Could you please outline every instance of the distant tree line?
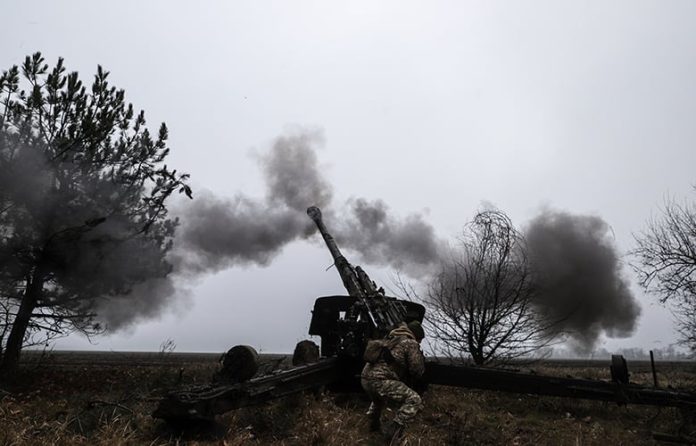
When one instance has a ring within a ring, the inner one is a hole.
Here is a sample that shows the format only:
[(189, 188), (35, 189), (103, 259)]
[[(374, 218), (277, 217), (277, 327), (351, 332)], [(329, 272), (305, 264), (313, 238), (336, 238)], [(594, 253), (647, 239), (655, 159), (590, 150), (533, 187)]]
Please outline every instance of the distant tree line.
[[(650, 349), (639, 347), (626, 347), (610, 350), (603, 347), (588, 353), (581, 353), (562, 347), (555, 347), (547, 352), (547, 357), (551, 358), (566, 359), (584, 359), (609, 360), (612, 355), (621, 355), (630, 360), (650, 360)], [(679, 346), (678, 344), (671, 344), (664, 347), (652, 348), (654, 360), (689, 360), (693, 358), (691, 352)]]

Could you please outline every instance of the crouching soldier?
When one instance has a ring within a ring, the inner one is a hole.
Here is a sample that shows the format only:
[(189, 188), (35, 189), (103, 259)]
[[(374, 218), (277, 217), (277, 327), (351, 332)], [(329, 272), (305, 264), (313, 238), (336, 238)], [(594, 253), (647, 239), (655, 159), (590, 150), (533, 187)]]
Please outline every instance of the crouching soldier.
[(408, 324), (403, 323), (389, 333), (385, 339), (369, 341), (365, 354), (366, 363), (361, 374), (362, 386), (372, 400), (368, 414), (370, 418), (370, 430), (379, 431), (381, 427), (380, 423), (382, 412), (386, 404), (390, 402), (396, 403), (399, 407), (393, 421), (385, 425), (384, 433), (391, 439), (391, 444), (397, 444), (403, 435), (404, 429), (422, 408), (423, 404), (420, 395), (405, 383), (413, 385), (421, 383), (425, 367), (423, 354), (420, 348), (420, 343), (424, 336), (423, 328), (419, 322), (415, 321)]

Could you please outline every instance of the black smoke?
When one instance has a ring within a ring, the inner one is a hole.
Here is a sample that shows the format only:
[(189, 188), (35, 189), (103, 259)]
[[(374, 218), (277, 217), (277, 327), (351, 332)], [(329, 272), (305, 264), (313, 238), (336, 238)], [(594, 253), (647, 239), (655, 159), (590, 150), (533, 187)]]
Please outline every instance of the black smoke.
[[(256, 158), (265, 186), (265, 194), (259, 198), (240, 193), (231, 198), (219, 197), (208, 191), (199, 192), (194, 200), (180, 205), (175, 212), (180, 222), (169, 259), (174, 269), (166, 279), (159, 278), (139, 286), (125, 298), (104, 305), (104, 315), (111, 328), (119, 328), (145, 318), (155, 317), (178, 296), (187, 296), (187, 286), (208, 274), (227, 268), (249, 265), (268, 266), (288, 243), (307, 238), (319, 244), (323, 243), (305, 212), (308, 206), (315, 205), (322, 208), (326, 224), (351, 262), (383, 266), (402, 272), (416, 280), (427, 280), (445, 254), (444, 244), (422, 214), (415, 213), (402, 217), (394, 216), (384, 201), (353, 197), (337, 205), (332, 187), (321, 168), (317, 154), (323, 143), (322, 133), (311, 131), (281, 136), (272, 143), (267, 152)], [(558, 322), (554, 328), (567, 334), (576, 350), (587, 351), (594, 346), (602, 333), (615, 337), (629, 335), (634, 329), (640, 309), (621, 273), (621, 268), (608, 225), (598, 217), (570, 215), (566, 213), (546, 211), (531, 221), (525, 232), (532, 262), (541, 284), (536, 306), (550, 319)]]
[[(130, 186), (111, 181), (108, 177), (75, 162), (47, 159), (48, 150), (42, 143), (6, 145), (0, 149), (0, 202), (9, 203), (0, 214), (0, 273), (7, 282), (24, 280), (32, 265), (40, 264), (50, 271), (40, 305), (47, 310), (69, 313), (76, 327), (88, 327), (93, 313), (99, 322), (111, 328), (118, 328), (161, 313), (169, 304), (172, 296), (178, 293), (170, 275), (171, 265), (166, 260), (168, 240), (175, 233), (172, 221), (157, 221), (151, 227), (151, 231), (141, 232), (142, 224), (130, 214), (139, 199)], [(7, 294), (2, 299), (14, 299), (13, 295)]]
[(191, 295), (187, 286), (177, 281), (174, 276), (170, 275), (166, 277), (151, 278), (135, 285), (128, 293), (115, 296), (102, 297), (96, 309), (97, 319), (110, 331), (115, 331), (127, 328), (139, 322), (159, 317), (165, 311), (171, 309), (171, 304), (175, 301), (178, 306), (190, 302)]
[(181, 223), (176, 240), (175, 253), (173, 257), (177, 274), (193, 276), (241, 265), (267, 266), (289, 242), (307, 238), (315, 232), (314, 223), (306, 216), (306, 208), (315, 205), (322, 208), (327, 225), (342, 249), (352, 252), (358, 260), (391, 267), (415, 275), (437, 260), (437, 241), (433, 229), (418, 213), (400, 219), (392, 215), (384, 202), (377, 200), (371, 202), (361, 198), (351, 198), (346, 205), (333, 208), (333, 189), (320, 168), (316, 152), (324, 141), (319, 132), (304, 132), (277, 138), (268, 152), (258, 157), (259, 166), (265, 182), (266, 193), (263, 198), (256, 199), (240, 194), (233, 198), (220, 198), (209, 192), (202, 193), (191, 203), (178, 211)]
[(323, 136), (319, 131), (301, 133), (277, 138), (269, 152), (260, 157), (260, 165), (266, 183), (267, 193), (267, 204), (278, 206), (303, 213), (312, 204), (322, 207), (330, 204), (333, 193), (331, 185), (322, 174), (317, 158), (316, 149), (324, 144)]
[(421, 278), (431, 272), (433, 266), (439, 261), (442, 242), (436, 237), (434, 229), (424, 218), (422, 214), (414, 213), (400, 219), (391, 214), (387, 205), (381, 200), (369, 201), (363, 198), (350, 199), (346, 207), (347, 213), (339, 221), (337, 236), (342, 245), (358, 253), (361, 260), (371, 264), (385, 265), (405, 273), (413, 278)]
[[(313, 231), (312, 223), (304, 213), (303, 203), (328, 205), (332, 195), (331, 187), (320, 173), (316, 153), (323, 140), (320, 132), (303, 132), (277, 138), (268, 151), (257, 159), (267, 189), (265, 197), (256, 198), (240, 193), (231, 198), (218, 196), (207, 190), (197, 192), (193, 201), (177, 202), (172, 211), (178, 222), (173, 241), (173, 247), (167, 258), (172, 270), (166, 277), (153, 277), (141, 282), (126, 293), (103, 299), (98, 308), (98, 317), (107, 328), (113, 331), (125, 328), (143, 320), (154, 318), (173, 305), (190, 300), (190, 287), (210, 273), (237, 266), (251, 265), (266, 266), (292, 241), (309, 236)], [(132, 263), (132, 258), (125, 259), (124, 266)], [(121, 268), (114, 265), (114, 271)]]
[[(321, 132), (307, 131), (277, 137), (266, 152), (257, 157), (258, 166), (265, 183), (265, 194), (261, 197), (252, 197), (241, 192), (233, 197), (219, 197), (209, 191), (199, 191), (193, 200), (177, 204), (173, 211), (179, 222), (174, 239), (174, 246), (168, 257), (173, 270), (166, 278), (156, 277), (135, 286), (129, 293), (105, 299), (99, 308), (99, 317), (110, 330), (118, 330), (145, 319), (156, 317), (173, 303), (190, 298), (189, 287), (207, 274), (234, 267), (251, 265), (268, 266), (287, 244), (297, 240), (307, 239), (317, 232), (314, 224), (306, 214), (307, 207), (314, 205), (322, 208), (327, 226), (351, 260), (389, 267), (420, 278), (438, 261), (438, 242), (432, 226), (418, 213), (401, 218), (394, 216), (383, 201), (352, 198), (337, 208), (333, 204), (333, 189), (320, 167), (317, 154), (323, 143)], [(323, 244), (320, 237), (314, 235), (313, 241)]]
[(186, 203), (177, 210), (181, 225), (177, 233), (173, 258), (177, 273), (189, 276), (202, 274), (240, 265), (252, 265), (267, 266), (285, 245), (295, 240), (309, 236), (313, 231), (312, 223), (305, 214), (305, 208), (315, 203), (323, 207), (330, 203), (332, 195), (331, 186), (320, 173), (316, 152), (323, 140), (318, 132), (306, 132), (277, 138), (268, 152), (257, 159), (266, 185), (266, 196), (261, 198), (252, 198), (241, 193), (232, 198), (218, 197), (208, 191), (201, 192), (191, 203)]
[[(251, 265), (268, 266), (288, 243), (313, 236), (316, 228), (304, 212), (308, 206), (322, 207), (327, 226), (352, 262), (383, 266), (400, 271), (417, 280), (424, 280), (436, 268), (444, 254), (443, 243), (422, 214), (415, 213), (402, 217), (394, 216), (384, 201), (354, 197), (336, 205), (333, 190), (319, 163), (317, 153), (324, 141), (320, 132), (310, 131), (285, 135), (277, 138), (265, 153), (256, 158), (265, 186), (264, 196), (253, 197), (241, 192), (233, 197), (219, 197), (208, 191), (198, 192), (194, 200), (179, 204), (172, 210), (179, 223), (165, 222), (161, 233), (173, 237), (173, 246), (164, 260), (160, 246), (166, 240), (129, 238), (129, 228), (115, 216), (92, 212), (96, 203), (109, 203), (118, 192), (111, 184), (92, 177), (82, 177), (77, 166), (66, 165), (61, 168), (77, 179), (85, 195), (94, 201), (62, 213), (55, 209), (54, 202), (72, 202), (64, 197), (51, 197), (42, 192), (54, 180), (47, 174), (50, 170), (43, 158), (28, 148), (17, 156), (14, 176), (7, 174), (0, 178), (4, 192), (13, 194), (42, 217), (50, 211), (52, 223), (60, 227), (81, 227), (87, 222), (107, 217), (80, 240), (81, 245), (60, 251), (76, 253), (74, 257), (62, 259), (64, 282), (78, 288), (83, 277), (91, 277), (94, 288), (88, 293), (99, 297), (95, 307), (100, 321), (111, 330), (118, 330), (143, 320), (156, 317), (176, 303), (189, 297), (188, 287), (207, 274), (237, 266)], [(633, 331), (640, 310), (621, 274), (620, 263), (611, 239), (609, 226), (598, 217), (577, 216), (549, 210), (531, 221), (526, 231), (532, 261), (542, 284), (537, 306), (550, 318), (559, 320), (558, 328), (568, 333), (580, 349), (590, 349), (603, 331), (611, 336), (627, 336)], [(115, 293), (103, 294), (100, 289), (119, 282), (124, 276), (134, 287)], [(312, 241), (323, 243), (315, 234)]]
[(640, 314), (640, 306), (630, 291), (628, 282), (622, 275), (621, 264), (611, 234), (611, 227), (598, 216), (573, 215), (565, 212), (547, 210), (532, 220), (528, 225), (525, 232), (531, 264), (538, 279), (539, 291), (536, 301), (538, 308), (550, 319), (557, 322), (554, 329), (565, 333), (569, 336), (571, 345), (577, 352), (588, 353), (594, 348), (601, 334), (605, 333), (611, 337), (629, 337), (636, 327), (637, 318)]

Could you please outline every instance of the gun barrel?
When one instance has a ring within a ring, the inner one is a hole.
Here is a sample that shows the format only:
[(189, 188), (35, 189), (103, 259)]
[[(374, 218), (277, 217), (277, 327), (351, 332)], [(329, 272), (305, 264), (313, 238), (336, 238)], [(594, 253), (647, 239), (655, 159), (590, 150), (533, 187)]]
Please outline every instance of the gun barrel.
[(308, 216), (314, 221), (328, 248), (334, 260), (334, 263), (338, 271), (344, 285), (350, 295), (356, 297), (365, 297), (365, 293), (361, 287), (355, 271), (353, 267), (342, 254), (334, 239), (327, 229), (323, 222), (321, 211), (317, 206), (312, 206), (307, 209)]
[(344, 256), (343, 256), (334, 239), (327, 229), (323, 222), (321, 211), (318, 207), (312, 206), (307, 209), (307, 214), (315, 223), (327, 246), (335, 262), (338, 264), (341, 258), (347, 262)]
[[(320, 209), (313, 206), (307, 209), (307, 214), (315, 223), (333, 257), (336, 268), (348, 293), (360, 301), (363, 308), (363, 315), (368, 318), (373, 327), (383, 330), (388, 330), (405, 320), (406, 310), (402, 303), (395, 299), (387, 300), (382, 289), (378, 289), (374, 283), (361, 267), (351, 265), (340, 251), (335, 241), (324, 225)], [(347, 317), (356, 317), (352, 315)]]

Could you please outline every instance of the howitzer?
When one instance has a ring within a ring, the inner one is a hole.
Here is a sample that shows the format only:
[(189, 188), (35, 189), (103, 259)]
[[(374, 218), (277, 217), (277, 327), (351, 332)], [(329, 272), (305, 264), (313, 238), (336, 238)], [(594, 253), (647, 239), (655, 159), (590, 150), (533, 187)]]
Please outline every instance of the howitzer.
[[(216, 415), (241, 407), (259, 404), (274, 398), (322, 386), (335, 390), (359, 388), (357, 379), (362, 365), (362, 354), (368, 340), (382, 336), (401, 321), (424, 320), (425, 308), (417, 303), (386, 296), (360, 267), (351, 265), (341, 252), (325, 226), (319, 208), (311, 207), (306, 211), (316, 225), (332, 256), (337, 270), (349, 295), (320, 297), (315, 302), (308, 334), (321, 337), (321, 358), (309, 348), (299, 349), (300, 345), (318, 348), (310, 340), (299, 343), (293, 358), (294, 368), (263, 376), (253, 377), (258, 367), (256, 350), (247, 346), (234, 346), (223, 358), (222, 380), (210, 385), (171, 392), (161, 401), (153, 416), (171, 421), (212, 418)], [(696, 393), (646, 387), (629, 383), (629, 375), (625, 360), (615, 355), (610, 366), (612, 381), (563, 378), (468, 366), (434, 360), (427, 361), (425, 379), (432, 384), (483, 389), (507, 392), (555, 396), (617, 402), (621, 404), (642, 404), (696, 409)]]
[[(240, 407), (257, 404), (281, 396), (320, 386), (336, 390), (351, 390), (360, 389), (359, 374), (363, 364), (362, 357), (366, 343), (370, 339), (382, 337), (401, 322), (423, 321), (425, 308), (417, 303), (386, 296), (383, 288), (377, 286), (360, 266), (353, 266), (343, 255), (323, 222), (321, 212), (316, 206), (307, 209), (308, 216), (314, 221), (330, 252), (336, 268), (347, 291), (348, 296), (324, 296), (316, 299), (308, 334), (320, 337), (321, 358), (316, 362), (317, 355), (307, 354), (307, 349), (296, 348), (292, 363), (298, 367), (267, 376), (251, 378), (258, 368), (256, 351), (248, 346), (234, 346), (221, 359), (222, 368), (216, 375), (218, 381), (210, 385), (172, 392), (161, 401), (153, 416), (171, 421), (198, 419), (209, 419), (218, 414)], [(297, 345), (305, 344), (309, 341), (302, 341)]]
[(347, 299), (342, 296), (320, 298), (316, 301), (309, 333), (321, 337), (321, 351), (323, 356), (339, 355), (360, 358), (368, 339), (381, 338), (400, 323), (416, 320), (422, 322), (426, 309), (420, 304), (386, 296), (383, 288), (378, 288), (376, 284), (360, 266), (354, 266), (348, 262), (324, 224), (321, 212), (318, 207), (309, 207), (307, 211), (308, 216), (314, 221), (333, 258), (335, 266), (350, 297)]

